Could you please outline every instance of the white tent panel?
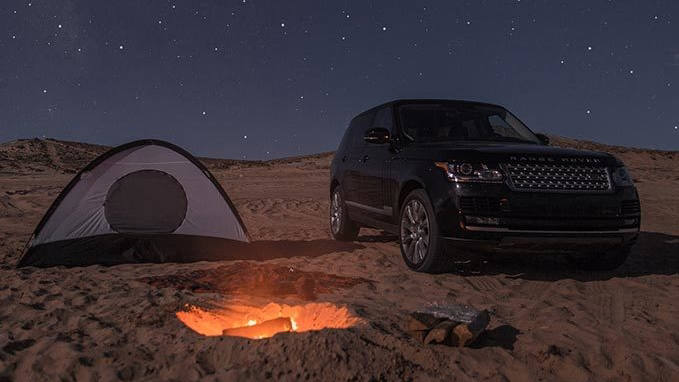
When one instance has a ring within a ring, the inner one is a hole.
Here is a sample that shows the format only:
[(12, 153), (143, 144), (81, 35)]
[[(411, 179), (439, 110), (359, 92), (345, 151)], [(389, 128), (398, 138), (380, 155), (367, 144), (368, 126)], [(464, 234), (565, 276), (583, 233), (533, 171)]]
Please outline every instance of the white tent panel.
[(249, 240), (235, 213), (217, 188), (203, 171), (185, 156), (168, 147), (152, 144), (132, 147), (112, 155), (87, 172), (82, 173), (75, 185), (68, 191), (31, 243), (32, 246), (52, 242), (106, 234), (115, 233), (105, 216), (105, 203), (109, 190), (114, 183), (126, 175), (139, 171), (152, 169), (169, 174), (182, 186), (187, 202), (185, 219), (173, 233), (178, 234), (204, 236), (244, 241)]

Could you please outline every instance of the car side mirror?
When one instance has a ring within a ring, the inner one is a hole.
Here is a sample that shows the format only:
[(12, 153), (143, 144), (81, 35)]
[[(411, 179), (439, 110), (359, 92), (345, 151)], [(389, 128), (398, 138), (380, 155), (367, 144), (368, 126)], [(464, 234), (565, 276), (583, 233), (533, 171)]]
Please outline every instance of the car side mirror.
[(364, 136), (364, 141), (375, 144), (384, 144), (390, 142), (390, 133), (388, 129), (384, 128), (377, 127), (368, 130)]
[(539, 140), (541, 144), (545, 145), (549, 145), (550, 139), (549, 141), (549, 137), (544, 134), (538, 133), (535, 134), (535, 135)]

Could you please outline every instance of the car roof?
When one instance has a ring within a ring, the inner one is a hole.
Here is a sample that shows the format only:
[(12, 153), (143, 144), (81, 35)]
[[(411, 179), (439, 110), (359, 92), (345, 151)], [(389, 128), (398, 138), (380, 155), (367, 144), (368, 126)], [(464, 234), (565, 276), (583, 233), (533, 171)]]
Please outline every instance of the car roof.
[(452, 103), (458, 103), (480, 105), (497, 107), (506, 108), (501, 105), (483, 102), (467, 100), (445, 99), (424, 99), (396, 99), (373, 107), (360, 113), (353, 118), (355, 118), (382, 108), (388, 106), (405, 103), (420, 103), (424, 104), (429, 103), (441, 103), (445, 102)]

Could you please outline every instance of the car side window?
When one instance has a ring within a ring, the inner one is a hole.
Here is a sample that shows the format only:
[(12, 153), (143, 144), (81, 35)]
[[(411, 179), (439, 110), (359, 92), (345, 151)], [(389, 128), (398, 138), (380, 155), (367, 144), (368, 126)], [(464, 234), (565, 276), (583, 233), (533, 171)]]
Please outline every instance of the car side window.
[(381, 109), (377, 112), (372, 125), (375, 127), (385, 128), (392, 132), (393, 122), (393, 109), (390, 105)]

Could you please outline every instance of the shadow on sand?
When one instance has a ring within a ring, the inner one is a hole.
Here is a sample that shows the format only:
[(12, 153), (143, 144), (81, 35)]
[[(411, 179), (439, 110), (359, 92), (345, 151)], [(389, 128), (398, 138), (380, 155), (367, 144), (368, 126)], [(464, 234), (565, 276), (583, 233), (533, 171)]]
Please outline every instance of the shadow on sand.
[[(485, 275), (496, 275), (503, 274), (509, 277), (533, 280), (553, 281), (563, 279), (574, 279), (582, 281), (605, 280), (616, 277), (635, 277), (647, 275), (666, 275), (679, 274), (679, 236), (650, 232), (640, 232), (637, 243), (633, 248), (625, 264), (613, 271), (597, 272), (580, 270), (565, 256), (546, 254), (478, 254), (480, 258), (487, 261), (473, 261), (469, 264), (464, 264), (450, 271), (450, 273), (460, 273), (471, 277)], [(381, 235), (363, 236), (358, 238), (358, 243), (379, 243), (397, 241), (398, 237), (385, 233)], [(476, 258), (472, 254), (469, 258)]]
[(329, 239), (319, 239), (315, 240), (293, 240), (253, 241), (249, 245), (242, 248), (235, 256), (228, 260), (269, 260), (279, 258), (304, 257), (310, 258), (317, 257), (336, 252), (352, 252), (355, 250), (365, 248), (363, 245), (353, 242), (342, 242)]
[(151, 235), (141, 236), (119, 235), (102, 235), (83, 241), (66, 241), (39, 247), (21, 259), (18, 266), (31, 266), (46, 267), (60, 265), (71, 267), (76, 266), (102, 265), (106, 266), (130, 263), (182, 263), (202, 261), (258, 260), (269, 260), (279, 258), (304, 257), (311, 258), (338, 252), (351, 252), (365, 247), (361, 244), (352, 242), (341, 242), (329, 239), (299, 240), (256, 241), (249, 243), (216, 238), (179, 235)]
[(485, 275), (504, 274), (510, 277), (531, 280), (554, 281), (562, 279), (574, 279), (580, 281), (606, 280), (617, 277), (636, 277), (648, 275), (671, 275), (679, 273), (679, 236), (650, 232), (641, 232), (636, 244), (632, 249), (627, 261), (620, 267), (614, 270), (597, 272), (580, 270), (566, 256), (536, 255), (493, 255), (487, 259), (488, 261), (477, 265), (478, 269), (472, 274)]
[(500, 347), (509, 350), (514, 350), (514, 345), (517, 340), (517, 336), (522, 332), (511, 325), (502, 325), (492, 329), (484, 331), (470, 347), (476, 349), (488, 347)]
[(367, 235), (359, 236), (357, 240), (358, 242), (373, 243), (385, 243), (392, 242), (396, 243), (399, 239), (397, 235), (395, 235), (384, 232), (384, 233), (376, 235)]

